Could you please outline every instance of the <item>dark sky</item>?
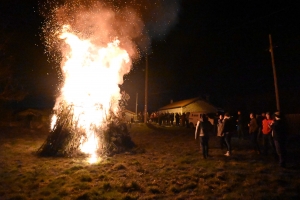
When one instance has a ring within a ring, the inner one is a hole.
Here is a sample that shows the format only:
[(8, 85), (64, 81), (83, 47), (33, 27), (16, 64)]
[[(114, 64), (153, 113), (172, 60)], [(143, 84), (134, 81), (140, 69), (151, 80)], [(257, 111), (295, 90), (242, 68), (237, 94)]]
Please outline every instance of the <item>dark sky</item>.
[[(234, 97), (246, 101), (254, 96), (259, 96), (263, 102), (271, 95), (271, 102), (262, 103), (272, 109), (276, 106), (274, 90), (274, 85), (271, 60), (269, 49), (269, 33), (272, 36), (279, 89), (281, 93), (285, 92), (297, 96), (299, 91), (299, 81), (300, 70), (299, 66), (300, 40), (299, 23), (297, 19), (300, 17), (299, 10), (299, 4), (282, 1), (273, 5), (266, 1), (233, 1), (204, 1), (189, 0), (181, 2), (181, 10), (179, 14), (179, 20), (177, 24), (163, 41), (156, 41), (152, 43), (153, 52), (149, 57), (149, 106), (159, 107), (168, 104), (172, 98), (175, 101), (193, 97), (209, 95), (211, 102), (221, 107), (226, 106)], [(131, 77), (132, 83), (139, 86), (137, 90), (142, 93), (144, 84), (137, 84), (143, 81), (143, 72), (137, 73)], [(143, 62), (137, 66), (143, 68)]]
[[(269, 33), (272, 35), (279, 90), (282, 104), (291, 104), (296, 102), (300, 89), (299, 83), (300, 69), (300, 45), (299, 12), (300, 4), (295, 1), (265, 1), (253, 0), (238, 1), (226, 0), (222, 1), (206, 0), (181, 0), (177, 24), (171, 28), (165, 37), (152, 41), (151, 52), (148, 57), (149, 75), (148, 107), (151, 112), (169, 103), (171, 99), (175, 101), (201, 96), (209, 95), (211, 102), (218, 106), (227, 108), (230, 103), (237, 107), (236, 101), (243, 102), (238, 105), (243, 106), (248, 100), (258, 96), (271, 110), (276, 106), (275, 99), (271, 57), (269, 50)], [(1, 49), (1, 60), (5, 59), (11, 54), (14, 58), (13, 65), (14, 75), (30, 94), (25, 104), (29, 106), (40, 105), (38, 106), (49, 105), (53, 99), (57, 85), (57, 74), (54, 64), (47, 62), (40, 36), (43, 19), (38, 12), (38, 4), (36, 0), (3, 0), (0, 5), (1, 29), (1, 44), (6, 36), (10, 35), (10, 40), (6, 42), (5, 55)], [(139, 94), (138, 102), (140, 111), (144, 107), (144, 87), (145, 59), (143, 58), (138, 62), (134, 63), (132, 72), (126, 76), (126, 80), (122, 88), (126, 90), (131, 97), (128, 109), (135, 110), (136, 93)], [(298, 103), (295, 107), (299, 107)]]

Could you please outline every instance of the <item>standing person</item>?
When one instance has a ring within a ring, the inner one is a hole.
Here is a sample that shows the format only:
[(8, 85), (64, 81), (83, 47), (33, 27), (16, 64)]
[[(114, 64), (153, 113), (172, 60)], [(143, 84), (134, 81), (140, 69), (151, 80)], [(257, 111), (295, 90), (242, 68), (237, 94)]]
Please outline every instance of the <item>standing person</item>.
[(256, 119), (254, 113), (250, 113), (250, 121), (248, 125), (249, 127), (249, 135), (250, 133), (251, 140), (253, 147), (254, 152), (258, 153), (256, 154), (260, 154), (260, 152), (259, 145), (257, 140), (258, 128), (257, 120)]
[(265, 116), (266, 116), (264, 120), (262, 122), (262, 127), (263, 145), (263, 151), (264, 155), (268, 155), (269, 145), (272, 147), (274, 153), (275, 151), (275, 147), (271, 132), (272, 132), (271, 125), (273, 122), (274, 121), (270, 118), (270, 114), (268, 111)]
[(243, 117), (241, 111), (238, 111), (237, 122), (237, 127), (238, 139), (244, 139), (244, 131), (243, 122), (244, 124)]
[(231, 118), (229, 113), (225, 113), (223, 123), (223, 131), (224, 139), (226, 144), (227, 150), (226, 154), (223, 155), (227, 156), (231, 156), (231, 137), (234, 130), (233, 122), (232, 118)]
[(185, 118), (186, 123), (185, 121), (186, 124), (186, 128), (189, 128), (190, 127), (189, 122), (189, 120), (190, 112), (187, 112)]
[(166, 114), (166, 125), (170, 125), (170, 113), (168, 111)]
[(226, 145), (223, 132), (224, 126), (223, 121), (223, 117), (224, 119), (223, 115), (219, 115), (219, 118), (217, 124), (217, 135), (220, 139), (220, 148), (223, 149), (224, 144)]
[(264, 112), (260, 115), (256, 115), (257, 122), (258, 126), (258, 132), (257, 137), (258, 143), (262, 137), (262, 122), (265, 118), (265, 114)]
[(272, 122), (271, 127), (273, 131), (273, 136), (274, 142), (276, 149), (276, 151), (279, 157), (279, 165), (282, 167), (286, 167), (286, 146), (285, 148), (287, 129), (285, 121), (280, 113), (281, 112), (275, 112), (275, 119), (273, 123)]
[(184, 127), (185, 126), (186, 118), (186, 113), (182, 113), (181, 118), (181, 126)]
[(159, 126), (162, 126), (163, 118), (163, 113), (159, 113), (158, 116), (158, 120)]
[(172, 112), (170, 116), (171, 124), (173, 127), (174, 123), (174, 113)]
[(178, 113), (176, 113), (175, 116), (175, 120), (176, 126), (179, 126), (179, 121), (180, 117)]
[(202, 116), (202, 121), (199, 120), (197, 123), (195, 133), (195, 138), (196, 140), (199, 136), (200, 138), (200, 148), (202, 148), (202, 151), (203, 157), (205, 160), (208, 156), (209, 147), (208, 144), (209, 138), (209, 134), (212, 130), (212, 125), (209, 121), (207, 116), (204, 113)]

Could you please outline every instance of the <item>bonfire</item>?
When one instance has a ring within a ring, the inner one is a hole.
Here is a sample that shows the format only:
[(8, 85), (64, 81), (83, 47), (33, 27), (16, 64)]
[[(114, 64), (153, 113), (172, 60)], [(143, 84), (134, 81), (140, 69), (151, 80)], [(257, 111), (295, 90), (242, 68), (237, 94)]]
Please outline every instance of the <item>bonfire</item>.
[[(132, 141), (127, 128), (127, 125), (123, 117), (125, 106), (129, 97), (129, 95), (122, 91), (122, 98), (120, 101), (120, 111), (118, 116), (111, 113), (109, 119), (106, 119), (106, 126), (98, 127), (94, 126), (91, 131), (95, 134), (89, 135), (95, 138), (89, 138), (89, 136), (79, 125), (79, 119), (74, 121), (74, 105), (68, 105), (65, 103), (61, 103), (59, 108), (53, 115), (55, 118), (55, 123), (52, 128), (50, 134), (44, 144), (39, 148), (38, 153), (41, 156), (63, 156), (70, 157), (86, 155), (90, 156), (89, 162), (95, 162), (99, 156), (100, 157), (110, 156), (117, 153), (121, 153), (132, 149), (135, 145)], [(85, 151), (88, 154), (84, 154), (84, 145), (87, 145), (87, 150), (90, 147), (96, 148), (92, 155), (89, 155), (89, 151)]]
[(96, 162), (104, 156), (126, 151), (134, 145), (130, 138), (126, 125), (122, 120), (122, 113), (130, 95), (120, 91), (120, 87), (123, 83), (123, 76), (130, 72), (132, 65), (132, 60), (137, 54), (136, 46), (124, 33), (133, 32), (136, 37), (140, 34), (136, 33), (136, 23), (131, 23), (125, 26), (119, 26), (122, 21), (127, 23), (126, 15), (134, 20), (135, 16), (131, 11), (126, 9), (123, 14), (121, 19), (117, 18), (114, 11), (102, 4), (97, 3), (92, 6), (74, 6), (70, 4), (54, 9), (50, 22), (45, 25), (44, 30), (49, 35), (46, 39), (48, 47), (55, 48), (58, 56), (59, 65), (60, 83), (51, 121), (50, 134), (45, 142), (38, 151), (38, 154), (42, 156), (68, 156), (89, 155), (89, 163)]

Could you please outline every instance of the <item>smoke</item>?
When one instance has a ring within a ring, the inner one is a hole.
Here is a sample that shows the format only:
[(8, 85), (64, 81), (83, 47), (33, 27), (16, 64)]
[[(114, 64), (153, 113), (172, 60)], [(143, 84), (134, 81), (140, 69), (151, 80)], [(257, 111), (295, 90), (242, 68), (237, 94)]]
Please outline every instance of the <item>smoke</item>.
[(151, 45), (151, 40), (156, 39), (162, 39), (176, 23), (179, 10), (179, 0), (100, 0), (63, 0), (52, 1), (48, 0), (42, 5), (40, 11), (46, 18), (46, 22), (43, 27), (43, 34), (48, 53), (59, 62), (61, 59), (58, 52), (61, 50), (61, 41), (58, 40), (57, 36), (60, 32), (62, 26), (67, 24), (83, 39), (89, 38), (93, 43), (98, 45), (105, 44), (116, 38), (120, 39), (122, 48), (126, 49), (132, 59), (139, 58), (141, 52), (147, 52)]
[(158, 1), (154, 3), (154, 7), (148, 11), (147, 17), (143, 18), (145, 19), (145, 25), (149, 35), (151, 39), (161, 39), (166, 36), (166, 35), (173, 26), (176, 25), (178, 19), (179, 7), (179, 2), (175, 0), (167, 0), (163, 1)]
[(168, 32), (176, 23), (178, 18), (178, 14), (180, 9), (179, 0), (131, 0), (127, 1), (121, 0), (109, 0), (103, 1), (117, 7), (121, 8), (130, 8), (136, 12), (138, 16), (140, 16), (144, 24), (144, 33), (151, 39), (160, 39), (164, 37)]

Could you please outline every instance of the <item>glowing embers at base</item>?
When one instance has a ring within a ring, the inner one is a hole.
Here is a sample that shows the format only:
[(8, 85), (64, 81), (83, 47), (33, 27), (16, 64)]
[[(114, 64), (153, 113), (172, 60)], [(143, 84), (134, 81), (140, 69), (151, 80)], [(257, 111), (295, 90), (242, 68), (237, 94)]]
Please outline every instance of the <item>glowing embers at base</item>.
[(83, 153), (86, 153), (90, 155), (89, 159), (88, 160), (89, 163), (94, 163), (98, 161), (100, 161), (100, 157), (99, 159), (97, 155), (97, 151), (99, 147), (98, 141), (99, 143), (99, 138), (97, 136), (95, 132), (91, 131), (87, 133), (86, 134), (87, 138), (85, 138), (83, 137), (82, 139), (80, 148)]

